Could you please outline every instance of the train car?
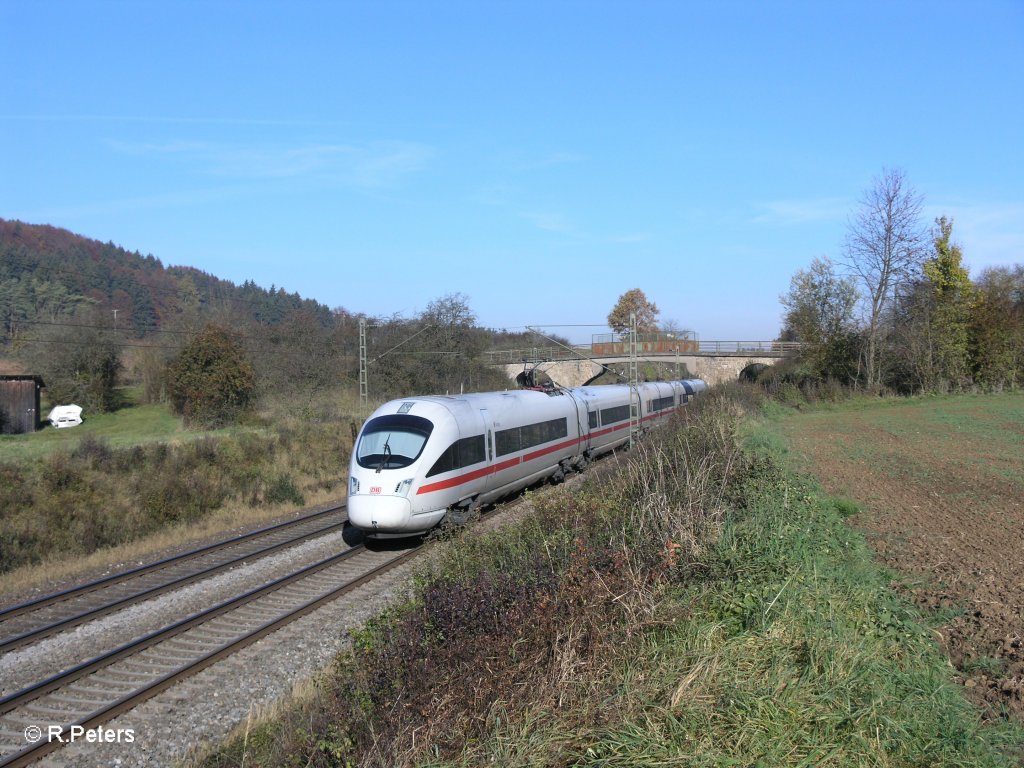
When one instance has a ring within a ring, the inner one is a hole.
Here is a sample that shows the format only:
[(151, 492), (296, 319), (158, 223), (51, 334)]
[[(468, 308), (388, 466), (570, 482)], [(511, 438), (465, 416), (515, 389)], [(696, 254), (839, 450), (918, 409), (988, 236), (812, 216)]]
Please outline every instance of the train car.
[(543, 479), (559, 480), (569, 471), (582, 468), (591, 459), (630, 440), (631, 405), (636, 403), (639, 426), (648, 425), (664, 419), (707, 386), (701, 380), (688, 380), (627, 386), (621, 385), (415, 397), (391, 401), (378, 408), (362, 427), (353, 451), (349, 477), (348, 514), (351, 524), (373, 537), (409, 536), (428, 531), (449, 516), (458, 519), (473, 508), (499, 500)]

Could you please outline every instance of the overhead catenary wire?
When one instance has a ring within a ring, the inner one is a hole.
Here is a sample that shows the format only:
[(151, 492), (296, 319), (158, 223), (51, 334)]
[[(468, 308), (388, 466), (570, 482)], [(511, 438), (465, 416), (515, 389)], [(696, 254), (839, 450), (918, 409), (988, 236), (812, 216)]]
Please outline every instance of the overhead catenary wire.
[(368, 364), (373, 364), (382, 358), (410, 341), (431, 328), (436, 327), (432, 324), (428, 324), (414, 334), (388, 350), (369, 361)]

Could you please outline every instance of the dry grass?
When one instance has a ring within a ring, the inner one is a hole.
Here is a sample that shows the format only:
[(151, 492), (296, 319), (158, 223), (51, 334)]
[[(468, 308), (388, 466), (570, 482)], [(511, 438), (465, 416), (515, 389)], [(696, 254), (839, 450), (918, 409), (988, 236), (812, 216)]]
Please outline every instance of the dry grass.
[(294, 515), (307, 507), (339, 500), (336, 491), (321, 490), (307, 493), (304, 505), (286, 503), (255, 507), (237, 502), (230, 503), (209, 516), (194, 523), (164, 529), (143, 538), (78, 557), (55, 556), (39, 564), (23, 566), (0, 575), (0, 606), (28, 600), (32, 594), (56, 591), (63, 585), (85, 581), (114, 571), (139, 565), (249, 529), (266, 525), (280, 518)]
[(46, 590), (146, 560), (285, 515), (304, 507), (344, 497), (348, 458), (357, 419), (330, 412), (331, 420), (312, 421), (284, 417), (271, 428), (215, 436), (180, 444), (164, 443), (119, 447), (94, 437), (79, 442), (72, 451), (61, 449), (38, 462), (0, 464), (0, 566), (0, 601), (20, 602), (39, 590)]

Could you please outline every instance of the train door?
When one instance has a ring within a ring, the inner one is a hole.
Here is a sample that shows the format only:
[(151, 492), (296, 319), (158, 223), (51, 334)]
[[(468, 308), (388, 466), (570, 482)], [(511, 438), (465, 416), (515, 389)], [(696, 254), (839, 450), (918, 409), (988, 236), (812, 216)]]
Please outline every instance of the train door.
[(639, 386), (634, 385), (630, 385), (630, 415), (629, 438), (629, 446), (632, 447), (633, 443), (639, 436), (643, 415), (643, 403)]
[(485, 476), (481, 492), (484, 492), (492, 487), (494, 477), (492, 468), (494, 463), (495, 454), (494, 435), (493, 423), (489, 411), (485, 408), (481, 408), (480, 413), (484, 431), (485, 441), (485, 446), (486, 464), (489, 470)]
[(586, 398), (577, 395), (570, 391), (570, 395), (576, 408), (579, 443), (579, 453), (589, 455), (591, 448), (591, 440), (592, 432), (598, 428), (598, 417), (597, 406), (588, 402)]

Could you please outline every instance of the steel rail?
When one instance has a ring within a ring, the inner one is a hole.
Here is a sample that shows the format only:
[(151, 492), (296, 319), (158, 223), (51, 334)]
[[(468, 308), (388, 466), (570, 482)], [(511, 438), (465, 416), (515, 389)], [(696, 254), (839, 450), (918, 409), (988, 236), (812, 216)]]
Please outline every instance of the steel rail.
[[(0, 653), (2, 653), (109, 614), (135, 603), (152, 598), (211, 576), (248, 560), (261, 558), (302, 541), (308, 540), (343, 528), (347, 521), (343, 520), (256, 550), (245, 552), (236, 557), (146, 588), (125, 596), (58, 619), (18, 634), (0, 638)], [(268, 536), (291, 527), (295, 527), (337, 512), (345, 505), (336, 505), (330, 508), (299, 518), (225, 540), (95, 581), (19, 605), (0, 613), (0, 623), (29, 612), (87, 595), (131, 580), (135, 578), (222, 550), (243, 544), (262, 536)]]
[(294, 520), (286, 521), (233, 538), (227, 539), (176, 555), (79, 585), (0, 610), (0, 621), (28, 611), (33, 610), (102, 588), (112, 583), (160, 569), (181, 561), (214, 551), (228, 545), (238, 543), (332, 513), (346, 506), (344, 502)]
[[(140, 703), (224, 658), (235, 653), (278, 629), (397, 566), (421, 551), (417, 548), (401, 554), (330, 590), (321, 594), (202, 655), (131, 692), (61, 727), (64, 733), (75, 727), (89, 729), (135, 707)], [(360, 545), (348, 551), (316, 563), (165, 628), (0, 700), (0, 713), (6, 713), (21, 705), (35, 700), (46, 694), (165, 640), (172, 638), (215, 617), (339, 563), (366, 549)], [(60, 740), (42, 740), (34, 744), (0, 758), (0, 768), (10, 768), (27, 765), (64, 745)]]
[(364, 548), (362, 544), (345, 552), (325, 559), (187, 617), (83, 663), (55, 675), (41, 682), (0, 699), (0, 716), (17, 707), (121, 659), (134, 654), (157, 643), (175, 636), (226, 612), (279, 589), (284, 586), (351, 557)]

